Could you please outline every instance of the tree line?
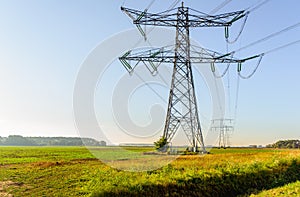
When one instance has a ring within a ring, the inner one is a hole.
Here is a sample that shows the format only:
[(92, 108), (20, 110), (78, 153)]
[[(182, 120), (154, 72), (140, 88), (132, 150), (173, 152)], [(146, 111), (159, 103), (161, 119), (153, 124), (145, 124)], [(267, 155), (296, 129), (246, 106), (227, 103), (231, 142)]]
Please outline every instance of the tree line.
[(292, 148), (290, 149), (294, 148), (298, 148), (299, 150), (300, 146), (300, 140), (281, 140), (279, 141), (275, 142), (277, 143), (270, 144), (265, 147), (270, 148)]
[(7, 137), (0, 137), (0, 146), (85, 146), (83, 145), (90, 146), (106, 146), (106, 142), (104, 141), (98, 141), (94, 139), (90, 138), (69, 137), (24, 137), (20, 135), (10, 135)]

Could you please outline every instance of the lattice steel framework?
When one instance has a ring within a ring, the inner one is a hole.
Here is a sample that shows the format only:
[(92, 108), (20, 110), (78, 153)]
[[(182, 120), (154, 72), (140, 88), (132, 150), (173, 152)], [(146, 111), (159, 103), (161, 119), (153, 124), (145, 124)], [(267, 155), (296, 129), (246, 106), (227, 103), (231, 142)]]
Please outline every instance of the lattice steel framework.
[(197, 150), (198, 144), (201, 145), (202, 150), (205, 151), (204, 143), (198, 115), (197, 103), (196, 98), (194, 86), (193, 77), (190, 59), (190, 44), (189, 23), (188, 25), (189, 17), (188, 8), (180, 7), (177, 14), (176, 38), (175, 57), (171, 86), (169, 97), (169, 101), (166, 120), (163, 136), (170, 141), (175, 134), (180, 124), (195, 152)]
[(229, 134), (233, 132), (234, 128), (234, 119), (213, 119), (211, 125), (211, 130), (218, 132), (219, 132), (219, 137), (218, 142), (219, 148), (225, 148), (230, 146), (229, 138)]
[[(137, 26), (142, 35), (146, 36), (140, 25), (166, 26), (176, 27), (176, 41), (175, 47), (164, 47), (157, 49), (153, 49), (145, 51), (128, 51), (119, 59), (130, 74), (139, 63), (143, 63), (149, 70), (153, 74), (157, 72), (157, 67), (162, 63), (174, 63), (167, 113), (163, 135), (169, 143), (171, 142), (180, 125), (185, 133), (194, 151), (199, 151), (200, 147), (202, 152), (206, 152), (199, 118), (193, 78), (193, 75), (191, 63), (211, 63), (213, 71), (214, 69), (214, 63), (238, 63), (240, 68), (242, 62), (257, 56), (245, 59), (234, 59), (231, 53), (223, 54), (201, 48), (191, 50), (190, 37), (190, 27), (225, 27), (227, 32), (232, 23), (247, 15), (245, 11), (234, 12), (212, 16), (203, 13), (184, 6), (182, 2), (182, 6), (175, 9), (156, 14), (151, 14), (146, 11), (140, 11), (122, 7), (121, 10), (126, 13), (129, 17), (133, 19), (133, 23)], [(132, 66), (129, 62), (135, 61), (137, 63)]]

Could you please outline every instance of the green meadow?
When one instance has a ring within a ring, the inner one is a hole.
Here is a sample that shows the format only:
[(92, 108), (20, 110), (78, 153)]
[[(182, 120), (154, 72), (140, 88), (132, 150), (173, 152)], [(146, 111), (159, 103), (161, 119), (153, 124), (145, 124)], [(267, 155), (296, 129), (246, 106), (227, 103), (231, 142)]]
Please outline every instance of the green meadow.
[[(278, 149), (252, 149), (246, 148), (214, 149), (210, 150), (211, 154), (203, 155), (183, 155), (174, 157), (172, 161), (168, 160), (164, 165), (152, 170), (142, 170), (143, 164), (155, 164), (165, 156), (157, 157), (142, 153), (154, 151), (150, 148), (128, 147), (123, 149), (119, 148), (101, 147), (91, 148), (92, 154), (86, 147), (0, 147), (0, 196), (103, 196), (253, 196), (300, 196), (300, 150)], [(132, 167), (138, 168), (135, 172), (129, 171)], [(98, 160), (95, 155), (106, 159)], [(116, 169), (110, 166), (117, 166)]]

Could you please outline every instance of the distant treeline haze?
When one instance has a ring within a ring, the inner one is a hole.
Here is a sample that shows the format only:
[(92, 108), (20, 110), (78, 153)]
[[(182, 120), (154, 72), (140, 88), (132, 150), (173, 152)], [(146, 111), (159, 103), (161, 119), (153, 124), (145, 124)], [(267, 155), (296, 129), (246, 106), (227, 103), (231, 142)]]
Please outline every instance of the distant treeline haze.
[(104, 141), (98, 141), (94, 139), (90, 138), (69, 137), (25, 137), (18, 135), (11, 135), (7, 137), (0, 137), (0, 146), (85, 146), (83, 145), (90, 146), (106, 146), (106, 142)]
[(278, 141), (276, 143), (267, 145), (266, 147), (269, 148), (300, 148), (300, 140), (282, 140)]

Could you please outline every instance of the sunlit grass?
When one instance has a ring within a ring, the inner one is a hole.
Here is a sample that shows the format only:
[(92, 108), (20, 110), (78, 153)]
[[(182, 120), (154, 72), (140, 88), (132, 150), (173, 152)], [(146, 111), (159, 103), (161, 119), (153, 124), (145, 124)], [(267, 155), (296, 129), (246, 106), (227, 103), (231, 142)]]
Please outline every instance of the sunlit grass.
[[(167, 159), (164, 161), (162, 156), (157, 156), (164, 166), (154, 166), (160, 163), (152, 156), (144, 155), (143, 152), (154, 151), (151, 147), (142, 148), (136, 147), (126, 147), (125, 151), (114, 147), (99, 147), (92, 149), (108, 160), (98, 160), (86, 147), (0, 147), (0, 181), (13, 181), (19, 186), (11, 186), (5, 189), (6, 192), (19, 196), (124, 196), (128, 195), (135, 196), (141, 195), (148, 196), (154, 196), (160, 193), (163, 195), (196, 196), (200, 194), (204, 196), (218, 196), (227, 191), (228, 197), (238, 193), (243, 194), (259, 193), (260, 190), (269, 189), (287, 184), (300, 177), (300, 157), (300, 150), (252, 149), (212, 149), (208, 155), (183, 156), (177, 156), (171, 161)], [(282, 187), (283, 191), (293, 191), (293, 186)], [(138, 172), (123, 171), (122, 169), (127, 169)], [(156, 170), (144, 171), (150, 167)], [(255, 186), (261, 188), (256, 191)]]
[(277, 188), (264, 191), (256, 195), (251, 195), (251, 197), (299, 197), (300, 195), (300, 181), (296, 181), (298, 182), (288, 184), (284, 186)]
[(82, 158), (94, 158), (94, 156), (84, 147), (0, 147), (0, 165), (11, 164), (35, 162), (44, 161), (53, 161), (68, 160)]

